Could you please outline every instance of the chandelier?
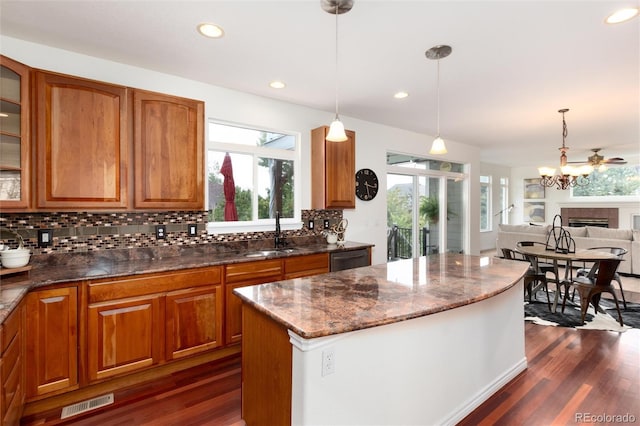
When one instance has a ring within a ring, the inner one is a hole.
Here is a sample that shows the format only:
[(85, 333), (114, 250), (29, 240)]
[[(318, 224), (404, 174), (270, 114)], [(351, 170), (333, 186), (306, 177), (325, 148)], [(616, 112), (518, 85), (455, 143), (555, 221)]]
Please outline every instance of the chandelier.
[(592, 165), (586, 165), (578, 167), (574, 167), (567, 164), (567, 157), (566, 153), (569, 148), (565, 146), (565, 140), (568, 134), (567, 127), (564, 114), (570, 110), (565, 108), (558, 111), (562, 116), (563, 131), (562, 136), (562, 147), (558, 149), (561, 151), (560, 160), (560, 173), (556, 175), (555, 168), (545, 167), (538, 168), (541, 179), (541, 185), (548, 187), (556, 186), (557, 189), (564, 190), (572, 187), (589, 185), (588, 175), (593, 171)]

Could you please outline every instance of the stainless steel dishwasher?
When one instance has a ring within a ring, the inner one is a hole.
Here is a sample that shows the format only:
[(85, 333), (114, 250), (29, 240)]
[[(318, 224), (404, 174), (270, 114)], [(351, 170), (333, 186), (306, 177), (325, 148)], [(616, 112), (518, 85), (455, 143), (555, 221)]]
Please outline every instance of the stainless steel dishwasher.
[(370, 265), (369, 253), (369, 249), (357, 249), (357, 250), (334, 252), (330, 254), (330, 271), (338, 271)]

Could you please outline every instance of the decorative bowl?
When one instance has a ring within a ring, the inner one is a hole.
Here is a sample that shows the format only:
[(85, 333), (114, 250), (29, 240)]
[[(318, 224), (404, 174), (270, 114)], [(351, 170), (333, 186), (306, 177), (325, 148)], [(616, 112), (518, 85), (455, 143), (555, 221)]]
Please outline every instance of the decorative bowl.
[(30, 259), (30, 250), (22, 248), (17, 249), (12, 249), (0, 251), (0, 255), (2, 267), (9, 268), (15, 268), (22, 267), (28, 264)]

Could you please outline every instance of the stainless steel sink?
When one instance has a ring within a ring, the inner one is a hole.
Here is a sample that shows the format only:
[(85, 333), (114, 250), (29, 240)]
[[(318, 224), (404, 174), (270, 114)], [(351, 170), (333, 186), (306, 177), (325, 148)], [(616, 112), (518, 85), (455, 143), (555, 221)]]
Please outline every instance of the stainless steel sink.
[(279, 254), (286, 254), (294, 252), (298, 250), (294, 248), (284, 248), (282, 249), (270, 249), (255, 251), (244, 254), (244, 257), (252, 258), (265, 257), (271, 256)]

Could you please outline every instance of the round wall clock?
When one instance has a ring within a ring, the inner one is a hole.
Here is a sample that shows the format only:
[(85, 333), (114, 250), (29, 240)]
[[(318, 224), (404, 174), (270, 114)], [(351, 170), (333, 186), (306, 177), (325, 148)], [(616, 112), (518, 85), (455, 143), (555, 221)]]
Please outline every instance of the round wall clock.
[(355, 192), (356, 196), (360, 199), (366, 201), (372, 200), (377, 194), (379, 188), (378, 179), (376, 174), (373, 170), (366, 168), (357, 171), (355, 177), (356, 177)]

